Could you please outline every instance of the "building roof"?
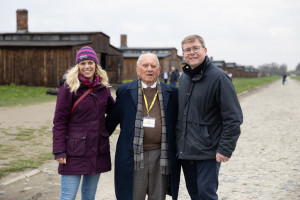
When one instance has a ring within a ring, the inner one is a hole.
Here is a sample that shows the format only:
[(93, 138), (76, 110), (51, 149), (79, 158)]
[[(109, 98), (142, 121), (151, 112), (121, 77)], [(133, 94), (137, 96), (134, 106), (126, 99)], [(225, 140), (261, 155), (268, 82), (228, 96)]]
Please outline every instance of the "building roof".
[(235, 68), (236, 67), (236, 63), (233, 62), (229, 63), (230, 62), (226, 63), (227, 68)]
[(49, 47), (58, 46), (71, 46), (84, 45), (92, 43), (92, 41), (0, 41), (0, 46), (27, 46), (36, 47), (51, 46)]
[[(25, 46), (32, 47), (44, 47), (46, 46), (51, 47), (74, 46), (92, 44), (93, 42), (89, 36), (94, 35), (100, 34), (109, 40), (109, 36), (108, 36), (102, 32), (24, 32), (20, 33), (19, 31), (14, 33), (0, 33), (0, 47), (7, 47), (11, 46), (18, 47), (16, 46), (25, 47)], [(109, 45), (110, 48), (113, 48), (121, 53), (122, 51), (110, 44)]]
[[(123, 53), (123, 57), (126, 58), (137, 58), (143, 53)], [(163, 58), (168, 56), (172, 54), (170, 53), (156, 53), (157, 57), (159, 58)]]
[(245, 71), (245, 67), (243, 66), (237, 66), (237, 70), (244, 71)]
[(177, 49), (174, 47), (160, 47), (162, 48), (158, 47), (126, 47), (122, 46), (121, 45), (120, 50), (124, 51), (127, 50), (134, 50), (143, 51), (141, 50), (149, 51), (153, 51), (166, 50)]
[(109, 36), (102, 32), (2, 32), (1, 34), (0, 32), (0, 36), (3, 35), (75, 35), (90, 34), (88, 35), (93, 34), (102, 34), (107, 37), (109, 37)]
[(259, 71), (252, 66), (249, 66), (245, 68), (245, 71), (254, 72), (255, 72)]
[(213, 60), (212, 63), (219, 67), (222, 66), (226, 66), (225, 61), (219, 60), (220, 61), (216, 60), (217, 61)]

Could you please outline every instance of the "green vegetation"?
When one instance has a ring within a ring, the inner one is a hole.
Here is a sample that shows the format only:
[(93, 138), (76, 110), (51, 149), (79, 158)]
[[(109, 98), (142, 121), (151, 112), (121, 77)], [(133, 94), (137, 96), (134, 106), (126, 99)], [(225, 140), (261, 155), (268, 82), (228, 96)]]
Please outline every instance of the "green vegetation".
[(11, 139), (13, 140), (26, 141), (28, 141), (32, 139), (32, 135), (34, 131), (35, 130), (27, 129), (26, 129), (17, 133), (15, 138)]
[(300, 81), (300, 76), (293, 76), (292, 78), (296, 80)]
[(13, 152), (14, 151), (14, 147), (9, 145), (1, 144), (0, 145), (0, 151), (1, 153), (0, 160), (7, 160), (6, 154), (7, 155), (9, 153)]
[(36, 87), (16, 86), (15, 84), (11, 84), (8, 86), (0, 86), (0, 107), (7, 106), (27, 105), (34, 104), (56, 100), (56, 95), (47, 95), (46, 92), (49, 88), (40, 87)]
[(22, 159), (9, 162), (8, 164), (4, 164), (5, 167), (1, 168), (0, 169), (0, 178), (1, 178), (12, 172), (17, 172), (22, 171), (26, 169), (33, 169), (38, 167), (48, 160), (53, 159), (53, 157), (52, 153), (44, 153), (35, 158), (26, 159)]
[(268, 77), (250, 78), (233, 78), (233, 83), (235, 87), (237, 93), (241, 93), (242, 92), (265, 84), (270, 83), (281, 78), (280, 76), (270, 76), (272, 77)]
[(51, 138), (50, 140), (52, 134), (51, 127), (42, 126), (36, 129), (20, 127), (4, 128), (0, 128), (0, 132), (5, 135), (0, 142), (0, 161), (2, 161), (0, 167), (0, 179), (5, 176), (12, 172), (17, 172), (22, 171), (26, 169), (33, 169), (38, 167), (46, 161), (53, 159), (53, 156), (51, 152)]

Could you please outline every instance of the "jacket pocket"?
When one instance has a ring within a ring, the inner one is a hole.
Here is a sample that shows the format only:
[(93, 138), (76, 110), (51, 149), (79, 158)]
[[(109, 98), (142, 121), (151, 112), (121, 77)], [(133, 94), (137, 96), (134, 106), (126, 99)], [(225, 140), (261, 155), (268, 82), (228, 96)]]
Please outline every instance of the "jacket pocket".
[(99, 148), (100, 154), (106, 154), (110, 153), (109, 135), (107, 131), (101, 131), (100, 134)]
[(190, 143), (201, 149), (203, 148), (207, 149), (205, 148), (211, 147), (212, 143), (212, 141), (209, 134), (207, 125), (205, 125), (197, 123), (190, 123), (186, 126), (188, 126), (188, 136), (187, 136)]
[(198, 124), (198, 129), (202, 137), (203, 144), (206, 146), (210, 146), (212, 145), (212, 141), (209, 134), (207, 125)]
[(66, 137), (66, 145), (67, 149), (66, 150), (67, 156), (84, 156), (86, 151), (87, 135), (87, 134), (85, 131), (84, 133), (80, 132), (73, 132), (67, 136)]

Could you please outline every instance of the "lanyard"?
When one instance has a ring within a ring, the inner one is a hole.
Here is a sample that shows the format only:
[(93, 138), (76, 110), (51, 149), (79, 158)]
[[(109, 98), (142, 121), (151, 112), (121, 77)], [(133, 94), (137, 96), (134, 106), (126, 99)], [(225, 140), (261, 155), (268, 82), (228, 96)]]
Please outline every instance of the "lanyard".
[(149, 113), (153, 106), (157, 97), (158, 93), (158, 90), (156, 93), (154, 97), (150, 106), (150, 107), (149, 109), (147, 99), (144, 92), (143, 86), (141, 84), (141, 86), (143, 93), (145, 104), (147, 111), (147, 117), (149, 117)]

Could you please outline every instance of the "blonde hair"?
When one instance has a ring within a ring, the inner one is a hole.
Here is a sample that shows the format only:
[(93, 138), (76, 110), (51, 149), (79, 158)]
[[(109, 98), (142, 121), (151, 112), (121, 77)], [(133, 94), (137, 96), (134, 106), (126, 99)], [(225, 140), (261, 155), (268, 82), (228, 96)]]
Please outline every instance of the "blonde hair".
[[(67, 83), (70, 89), (70, 91), (76, 93), (80, 86), (80, 81), (78, 78), (79, 71), (79, 67), (78, 64), (76, 65), (68, 71), (66, 79), (66, 83)], [(110, 87), (109, 83), (108, 82), (108, 77), (106, 71), (103, 70), (101, 66), (96, 64), (95, 73), (96, 74), (100, 76), (102, 80), (101, 79), (101, 84), (106, 87)]]

